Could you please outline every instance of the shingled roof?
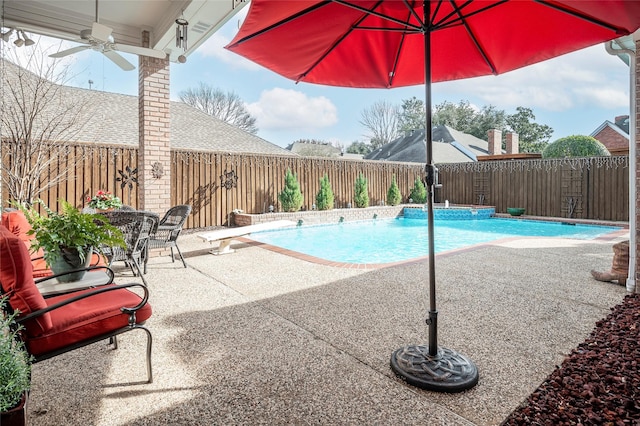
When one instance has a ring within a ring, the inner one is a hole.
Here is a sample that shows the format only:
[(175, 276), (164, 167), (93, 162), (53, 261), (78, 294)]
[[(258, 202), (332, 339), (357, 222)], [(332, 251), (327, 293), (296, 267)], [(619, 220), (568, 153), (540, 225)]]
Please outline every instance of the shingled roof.
[[(297, 155), (285, 149), (196, 109), (182, 102), (170, 101), (170, 111), (171, 123), (170, 144), (172, 148), (235, 153), (255, 153), (293, 156)], [(88, 99), (89, 114), (83, 114), (82, 125), (67, 142), (75, 142), (97, 144), (112, 144), (134, 146), (139, 145), (138, 120), (138, 96), (133, 96), (65, 86), (61, 86), (59, 93), (66, 101)], [(17, 66), (5, 61), (5, 73), (17, 72)]]
[[(488, 142), (471, 135), (461, 132), (444, 125), (433, 127), (432, 141), (434, 163), (438, 164), (445, 163), (456, 163), (476, 161), (477, 155), (488, 155)], [(425, 130), (421, 129), (399, 138), (383, 146), (364, 157), (365, 159), (389, 161), (426, 163)]]

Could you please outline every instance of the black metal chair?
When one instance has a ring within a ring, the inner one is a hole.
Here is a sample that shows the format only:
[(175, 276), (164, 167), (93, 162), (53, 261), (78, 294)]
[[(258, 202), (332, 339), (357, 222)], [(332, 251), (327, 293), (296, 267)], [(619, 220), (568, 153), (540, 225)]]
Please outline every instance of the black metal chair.
[[(185, 268), (188, 266), (177, 244), (177, 239), (187, 218), (191, 212), (192, 208), (190, 205), (178, 205), (169, 209), (160, 221), (155, 233), (152, 233), (149, 240), (148, 249), (167, 248), (171, 249), (171, 256), (172, 262), (175, 262), (173, 248), (175, 247), (179, 254)], [(144, 267), (145, 274), (147, 270), (147, 263), (145, 260)]]
[(118, 261), (123, 261), (130, 267), (134, 275), (139, 275), (146, 286), (147, 284), (142, 271), (141, 265), (146, 264), (148, 253), (148, 246), (150, 234), (155, 233), (158, 225), (158, 216), (150, 212), (138, 211), (126, 211), (120, 210), (101, 213), (112, 225), (120, 229), (125, 240), (126, 248), (114, 247), (105, 247), (103, 250), (109, 261), (109, 266)]

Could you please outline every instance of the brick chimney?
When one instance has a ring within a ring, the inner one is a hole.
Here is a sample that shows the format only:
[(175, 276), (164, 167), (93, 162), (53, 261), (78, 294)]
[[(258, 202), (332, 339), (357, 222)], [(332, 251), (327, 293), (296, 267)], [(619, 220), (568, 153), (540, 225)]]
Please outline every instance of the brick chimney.
[(502, 131), (495, 129), (490, 129), (488, 132), (488, 155), (502, 155)]
[(508, 132), (505, 137), (506, 141), (506, 153), (509, 154), (518, 154), (519, 152), (519, 135), (516, 133)]

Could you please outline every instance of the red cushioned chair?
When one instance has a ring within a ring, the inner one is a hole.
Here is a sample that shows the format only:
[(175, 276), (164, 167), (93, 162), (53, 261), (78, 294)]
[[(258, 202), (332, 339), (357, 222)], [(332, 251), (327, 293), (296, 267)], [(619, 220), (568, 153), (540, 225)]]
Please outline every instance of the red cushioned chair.
[[(44, 299), (34, 282), (32, 264), (25, 244), (5, 227), (0, 225), (0, 283), (2, 296), (8, 296), (8, 303), (4, 308), (19, 313), (16, 320), (23, 328), (20, 335), (35, 363), (101, 340), (110, 339), (114, 344), (116, 335), (138, 329), (144, 330), (147, 335), (147, 346), (146, 355), (148, 382), (152, 382), (151, 356), (152, 338), (150, 331), (143, 324), (151, 316), (152, 310), (148, 302), (148, 289), (143, 284), (133, 283), (120, 285), (112, 284), (72, 292)], [(143, 297), (127, 289), (137, 287), (142, 290)]]
[[(15, 209), (9, 209), (2, 212), (1, 225), (5, 227), (12, 233), (18, 237), (25, 245), (30, 252), (31, 250), (31, 245), (36, 236), (27, 234), (32, 228), (22, 211)], [(45, 263), (43, 250), (40, 249), (31, 254), (31, 260), (33, 267), (33, 278), (51, 276), (53, 273)], [(94, 253), (92, 256), (91, 265), (107, 266), (99, 254)]]

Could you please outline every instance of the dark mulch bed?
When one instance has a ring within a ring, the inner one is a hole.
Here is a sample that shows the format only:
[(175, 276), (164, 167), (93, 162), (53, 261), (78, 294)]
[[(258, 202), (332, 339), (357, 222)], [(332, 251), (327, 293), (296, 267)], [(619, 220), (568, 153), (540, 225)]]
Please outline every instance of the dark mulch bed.
[(504, 421), (502, 425), (640, 425), (640, 294), (626, 295), (622, 303), (612, 308), (612, 312), (604, 319), (597, 322), (596, 327), (587, 340), (578, 346), (530, 397)]

